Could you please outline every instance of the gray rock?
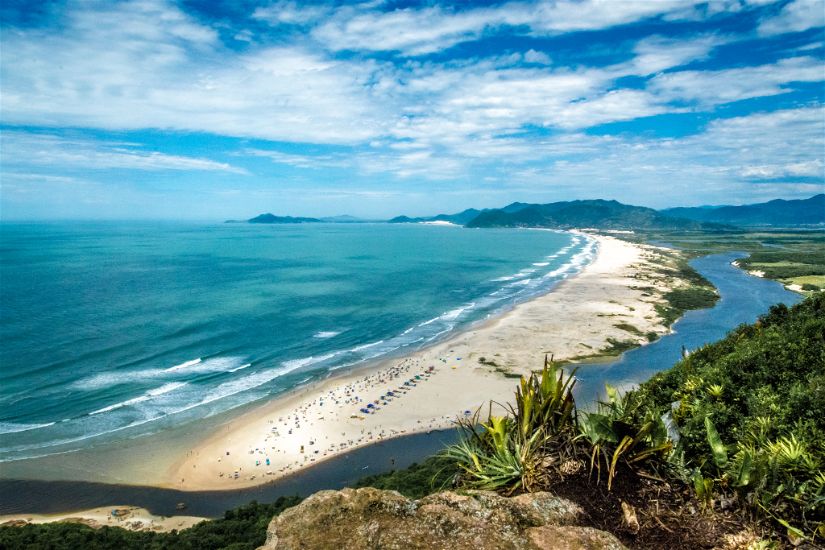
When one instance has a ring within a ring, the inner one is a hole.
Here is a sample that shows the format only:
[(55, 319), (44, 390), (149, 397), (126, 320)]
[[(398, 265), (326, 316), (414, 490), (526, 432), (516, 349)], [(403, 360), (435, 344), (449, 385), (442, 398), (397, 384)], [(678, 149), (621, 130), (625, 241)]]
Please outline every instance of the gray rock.
[(413, 501), (394, 491), (362, 488), (319, 492), (274, 518), (268, 527), (266, 543), (258, 550), (339, 549), (343, 548), (386, 549), (428, 549), (518, 550), (557, 549), (581, 550), (602, 549), (611, 550), (624, 548), (612, 534), (593, 529), (573, 526), (583, 512), (576, 504), (548, 493), (541, 492), (508, 498), (487, 491), (441, 492)]

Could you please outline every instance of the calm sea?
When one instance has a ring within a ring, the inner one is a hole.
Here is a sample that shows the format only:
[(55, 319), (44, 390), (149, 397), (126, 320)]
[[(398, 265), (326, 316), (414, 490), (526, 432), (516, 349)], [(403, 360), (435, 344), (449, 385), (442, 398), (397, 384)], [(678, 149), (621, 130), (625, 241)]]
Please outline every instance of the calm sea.
[(107, 439), (131, 437), (212, 415), (295, 388), (336, 371), (422, 347), (548, 289), (580, 269), (592, 257), (595, 244), (576, 234), (533, 230), (472, 230), (443, 226), (368, 224), (246, 225), (244, 224), (92, 223), (0, 224), (0, 461), (64, 452)]

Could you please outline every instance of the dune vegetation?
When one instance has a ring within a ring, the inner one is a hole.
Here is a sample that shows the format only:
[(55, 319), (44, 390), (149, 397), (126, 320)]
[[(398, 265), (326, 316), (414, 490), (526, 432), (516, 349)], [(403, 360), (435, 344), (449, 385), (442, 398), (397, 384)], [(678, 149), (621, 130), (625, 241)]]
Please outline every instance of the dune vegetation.
[[(572, 392), (576, 377), (546, 358), (544, 368), (519, 381), (513, 403), (504, 415), (493, 415), (491, 408), (459, 423), (460, 441), (437, 455), (403, 470), (363, 478), (357, 485), (396, 490), (414, 499), (445, 488), (491, 490), (507, 495), (546, 489), (581, 504), (596, 528), (611, 531), (632, 548), (716, 546), (766, 548), (793, 546), (815, 547), (825, 540), (825, 323), (825, 295), (818, 293), (792, 308), (776, 305), (753, 325), (741, 325), (722, 340), (698, 350), (635, 389), (622, 394), (608, 386), (606, 400), (591, 412), (578, 411)], [(295, 496), (269, 505), (254, 503), (226, 513), (223, 519), (205, 522), (182, 532), (160, 533), (133, 532), (107, 527), (95, 530), (83, 525), (63, 523), (0, 528), (0, 548), (173, 548), (254, 548), (263, 542), (267, 524), (274, 515), (301, 500)]]
[(570, 390), (575, 382), (574, 373), (566, 374), (548, 360), (542, 371), (522, 380), (509, 414), (461, 421), (462, 440), (443, 454), (458, 465), (457, 483), (462, 486), (506, 492), (550, 490), (585, 466), (592, 484), (604, 483), (609, 493), (619, 477), (656, 479), (669, 489), (689, 488), (695, 506), (708, 516), (723, 510), (735, 512), (745, 525), (779, 542), (822, 542), (825, 534), (825, 344), (825, 296), (819, 294), (790, 309), (780, 304), (754, 324), (740, 326), (721, 341), (705, 347), (623, 396), (608, 386), (607, 399), (593, 413), (578, 412)]

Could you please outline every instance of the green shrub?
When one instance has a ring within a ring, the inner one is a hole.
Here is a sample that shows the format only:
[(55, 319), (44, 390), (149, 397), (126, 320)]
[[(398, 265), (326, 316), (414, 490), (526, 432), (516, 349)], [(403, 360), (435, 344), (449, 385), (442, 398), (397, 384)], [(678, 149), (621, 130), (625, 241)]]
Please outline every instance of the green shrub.
[(394, 490), (410, 498), (418, 499), (451, 485), (457, 471), (452, 461), (439, 456), (426, 458), (421, 464), (414, 463), (405, 469), (370, 476), (360, 479), (354, 487), (371, 487), (387, 490)]
[(302, 500), (298, 497), (281, 497), (271, 504), (260, 504), (255, 501), (226, 512), (223, 519), (202, 522), (186, 530), (163, 533), (130, 531), (122, 528), (105, 526), (97, 530), (82, 524), (61, 522), (17, 527), (0, 527), (0, 548), (12, 550), (21, 549), (44, 550), (72, 550), (80, 548), (91, 550), (205, 550), (212, 549), (253, 550), (265, 543), (267, 526), (273, 517)]
[[(754, 324), (740, 326), (722, 340), (698, 350), (669, 370), (656, 375), (638, 389), (639, 398), (657, 413), (670, 412), (681, 436), (677, 452), (684, 453), (685, 462), (695, 469), (694, 480), (712, 481), (720, 492), (734, 492), (755, 511), (810, 534), (820, 529), (825, 518), (825, 496), (822, 472), (825, 467), (825, 296), (816, 294), (791, 309), (781, 305), (775, 306)], [(723, 464), (718, 461), (720, 441), (725, 448), (730, 460)]]
[(441, 456), (452, 461), (461, 472), (460, 479), (464, 484), (475, 488), (504, 491), (510, 493), (519, 490), (534, 490), (547, 486), (553, 465), (558, 466), (573, 453), (576, 430), (576, 407), (571, 391), (575, 380), (573, 374), (567, 375), (554, 363), (546, 359), (541, 372), (531, 374), (529, 378), (522, 378), (516, 392), (515, 407), (509, 406), (510, 415), (499, 417), (488, 413), (486, 422), (482, 422), (478, 412), (470, 419), (460, 420), (461, 441), (446, 448)]

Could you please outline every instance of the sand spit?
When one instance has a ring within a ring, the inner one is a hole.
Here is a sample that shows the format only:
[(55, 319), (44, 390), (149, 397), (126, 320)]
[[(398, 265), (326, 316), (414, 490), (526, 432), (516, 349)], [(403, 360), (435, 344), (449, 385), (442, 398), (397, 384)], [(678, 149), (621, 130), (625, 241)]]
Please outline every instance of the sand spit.
[(188, 528), (206, 519), (201, 517), (185, 516), (166, 517), (153, 515), (147, 509), (130, 506), (110, 506), (68, 513), (50, 515), (40, 514), (17, 514), (5, 516), (0, 516), (0, 526), (12, 525), (19, 526), (26, 524), (39, 524), (57, 522), (81, 523), (97, 529), (104, 526), (119, 527), (134, 531), (148, 531), (167, 532), (173, 530), (179, 530)]
[(672, 267), (674, 251), (633, 244), (608, 236), (595, 236), (599, 246), (597, 256), (581, 273), (561, 283), (556, 289), (440, 344), (370, 368), (322, 381), (288, 397), (277, 398), (228, 422), (172, 465), (161, 479), (149, 480), (151, 484), (185, 490), (235, 489), (266, 483), (351, 449), (403, 434), (450, 427), (456, 418), (469, 414), (492, 399), (505, 404), (513, 395), (517, 377), (541, 366), (545, 354), (553, 354), (558, 361), (597, 355), (613, 341), (647, 343), (647, 333), (663, 334), (668, 331), (654, 309), (665, 291), (685, 283), (662, 273), (663, 267)]

